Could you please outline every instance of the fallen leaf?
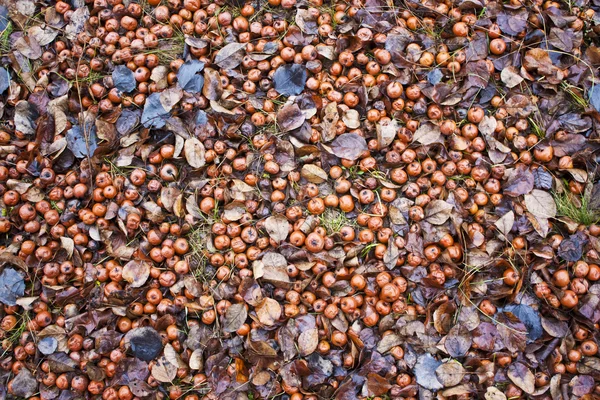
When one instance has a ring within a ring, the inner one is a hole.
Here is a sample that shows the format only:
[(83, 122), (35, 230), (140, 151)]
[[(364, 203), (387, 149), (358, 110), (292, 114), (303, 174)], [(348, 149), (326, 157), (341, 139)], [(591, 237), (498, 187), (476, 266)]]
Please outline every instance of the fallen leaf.
[(513, 383), (521, 389), (528, 394), (532, 394), (535, 390), (535, 376), (528, 367), (518, 361), (509, 365), (507, 375)]
[(321, 168), (313, 164), (304, 164), (301, 170), (301, 176), (311, 183), (320, 184), (327, 181), (328, 177), (327, 173)]
[(346, 133), (339, 136), (332, 142), (331, 147), (333, 154), (340, 158), (355, 161), (368, 149), (365, 138), (355, 133)]
[(255, 309), (258, 318), (260, 323), (266, 326), (273, 326), (278, 321), (281, 316), (282, 311), (279, 303), (275, 300), (271, 298), (266, 297)]
[(280, 243), (286, 239), (288, 235), (290, 225), (286, 217), (280, 215), (276, 215), (267, 218), (264, 225), (266, 230), (270, 237), (278, 243)]
[(227, 309), (223, 323), (223, 331), (229, 333), (235, 332), (242, 327), (245, 322), (247, 317), (247, 313), (246, 306), (241, 303), (237, 303), (232, 305)]
[(307, 78), (306, 68), (302, 65), (298, 64), (287, 64), (277, 68), (273, 76), (274, 88), (279, 93), (286, 96), (299, 95), (304, 89)]
[(177, 366), (172, 364), (167, 360), (165, 356), (161, 356), (161, 357), (157, 359), (155, 364), (152, 367), (151, 374), (157, 381), (165, 383), (169, 383), (173, 381), (177, 375)]
[(301, 355), (306, 356), (312, 354), (317, 348), (319, 341), (318, 332), (318, 328), (312, 328), (305, 331), (301, 332), (298, 338), (298, 347)]
[(451, 387), (457, 385), (462, 381), (466, 374), (464, 367), (456, 361), (450, 361), (442, 364), (435, 370), (435, 373), (438, 381), (445, 387)]
[(507, 237), (510, 232), (511, 231), (514, 224), (515, 218), (514, 213), (513, 211), (509, 211), (496, 221), (494, 224), (502, 234), (506, 237)]
[(423, 145), (429, 145), (435, 143), (439, 143), (441, 139), (441, 133), (440, 128), (436, 125), (429, 123), (424, 123), (417, 129), (413, 135), (413, 142), (419, 143)]
[(531, 193), (524, 196), (524, 200), (528, 211), (532, 214), (537, 217), (544, 218), (554, 218), (556, 215), (556, 205), (552, 196), (550, 193), (538, 189), (534, 189)]
[(206, 163), (205, 154), (205, 148), (203, 144), (195, 137), (191, 137), (185, 141), (184, 148), (184, 154), (187, 161), (190, 166), (194, 168), (199, 168), (203, 167)]
[(150, 266), (147, 262), (140, 260), (131, 260), (123, 267), (122, 274), (122, 278), (129, 282), (131, 287), (137, 288), (143, 286), (146, 282), (150, 274)]

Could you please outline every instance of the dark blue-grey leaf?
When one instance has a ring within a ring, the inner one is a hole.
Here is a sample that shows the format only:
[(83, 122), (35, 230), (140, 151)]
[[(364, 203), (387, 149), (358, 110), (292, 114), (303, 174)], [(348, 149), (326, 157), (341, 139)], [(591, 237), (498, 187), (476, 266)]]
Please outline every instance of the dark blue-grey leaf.
[(150, 327), (143, 327), (132, 330), (126, 335), (128, 336), (131, 350), (134, 356), (142, 360), (147, 361), (153, 360), (155, 358), (161, 353), (163, 348), (161, 336), (159, 334), (156, 330)]
[(277, 42), (273, 41), (271, 42), (266, 43), (263, 49), (263, 53), (268, 54), (274, 54), (278, 49), (278, 47)]
[(435, 85), (440, 82), (443, 77), (443, 73), (438, 69), (436, 68), (431, 71), (427, 74), (427, 78), (430, 84)]
[(161, 128), (166, 125), (166, 121), (170, 116), (169, 112), (164, 109), (160, 100), (160, 93), (153, 93), (147, 98), (142, 115), (141, 120), (142, 124), (147, 128), (153, 127), (156, 128)]
[(413, 370), (417, 383), (421, 386), (431, 390), (438, 390), (444, 388), (437, 378), (435, 371), (442, 363), (434, 358), (431, 354), (425, 353), (418, 358)]
[(97, 139), (95, 129), (95, 127), (88, 128), (86, 133), (79, 125), (75, 125), (66, 133), (67, 147), (72, 151), (73, 155), (77, 158), (91, 157), (94, 153), (97, 147)]
[(527, 340), (529, 343), (534, 341), (541, 337), (543, 333), (540, 314), (529, 305), (521, 304), (510, 304), (505, 307), (504, 310), (513, 314), (524, 324), (527, 329)]
[(278, 68), (275, 72), (273, 77), (275, 90), (279, 93), (287, 96), (298, 95), (303, 91), (307, 78), (307, 73), (305, 68), (303, 65), (295, 64), (288, 64)]
[(114, 68), (112, 75), (113, 81), (116, 88), (121, 91), (126, 93), (135, 90), (136, 86), (136, 82), (133, 71), (132, 71), (124, 65), (120, 65)]
[(600, 83), (596, 83), (598, 84), (593, 85), (588, 92), (588, 96), (590, 104), (596, 109), (596, 111), (600, 112)]
[(558, 250), (558, 254), (563, 260), (570, 262), (575, 262), (581, 259), (583, 252), (583, 246), (587, 243), (587, 239), (582, 232), (577, 232), (576, 234), (572, 235), (567, 239), (563, 240), (559, 246)]
[(0, 277), (0, 302), (9, 306), (17, 305), (16, 300), (24, 295), (25, 285), (23, 276), (15, 270), (10, 268), (5, 268)]
[(51, 96), (56, 98), (64, 95), (68, 93), (69, 88), (69, 84), (66, 80), (54, 73), (50, 73), (51, 81), (46, 89)]
[(192, 93), (197, 93), (201, 91), (203, 87), (204, 83), (204, 79), (202, 75), (197, 74), (202, 71), (204, 67), (204, 63), (197, 60), (190, 60), (185, 63), (179, 68), (177, 76), (178, 82), (180, 87), (186, 91)]
[(10, 85), (10, 75), (8, 71), (4, 68), (0, 67), (0, 94), (4, 93), (7, 90)]
[(542, 167), (539, 167), (533, 170), (534, 184), (535, 188), (545, 190), (551, 190), (553, 181), (552, 175), (548, 172)]
[(206, 125), (208, 122), (208, 120), (206, 112), (202, 110), (198, 110), (196, 114), (195, 121), (197, 125)]
[(8, 9), (5, 5), (0, 5), (0, 32), (2, 32), (6, 30), (8, 26), (9, 20)]
[(123, 110), (116, 123), (116, 128), (120, 135), (125, 135), (129, 133), (136, 127), (139, 122), (140, 118), (140, 110), (132, 110), (127, 108)]
[(38, 344), (38, 348), (41, 353), (45, 355), (47, 355), (51, 354), (55, 352), (58, 346), (58, 343), (57, 339), (51, 336), (46, 336), (40, 340)]

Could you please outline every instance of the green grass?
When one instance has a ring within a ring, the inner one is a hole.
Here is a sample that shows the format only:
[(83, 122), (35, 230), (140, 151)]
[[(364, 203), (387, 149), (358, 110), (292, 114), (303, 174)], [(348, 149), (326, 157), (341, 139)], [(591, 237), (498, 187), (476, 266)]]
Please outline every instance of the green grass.
[(535, 135), (541, 139), (545, 138), (545, 132), (543, 128), (539, 125), (535, 119), (536, 118), (529, 117), (530, 127), (531, 125), (531, 130)]
[(179, 30), (174, 28), (173, 36), (170, 38), (159, 39), (157, 48), (143, 51), (144, 54), (154, 54), (158, 56), (161, 65), (169, 64), (169, 63), (182, 57), (183, 55), (185, 43), (185, 35)]
[(331, 208), (327, 208), (324, 213), (319, 216), (320, 225), (324, 227), (328, 235), (331, 235), (337, 233), (345, 226), (355, 227), (355, 222), (346, 217), (345, 213)]
[(594, 224), (600, 221), (600, 210), (592, 209), (590, 205), (590, 201), (589, 196), (578, 196), (564, 190), (562, 193), (553, 193), (553, 194), (557, 208), (557, 212), (558, 216), (566, 217), (580, 224), (587, 226)]
[(574, 104), (578, 107), (583, 109), (588, 108), (589, 104), (588, 100), (584, 98), (582, 94), (582, 90), (578, 87), (570, 84), (564, 81), (563, 81), (560, 86), (571, 98)]
[(13, 27), (12, 22), (8, 22), (7, 26), (0, 34), (0, 55), (5, 55), (9, 53), (11, 49), (10, 48), (9, 38), (13, 31)]
[[(13, 344), (17, 344), (21, 337), (23, 332), (25, 332), (28, 324), (31, 320), (27, 311), (24, 311), (22, 314), (18, 315), (17, 322), (14, 328), (6, 332), (6, 336), (4, 339), (8, 341)], [(11, 347), (7, 347), (0, 356), (3, 357), (12, 350)]]

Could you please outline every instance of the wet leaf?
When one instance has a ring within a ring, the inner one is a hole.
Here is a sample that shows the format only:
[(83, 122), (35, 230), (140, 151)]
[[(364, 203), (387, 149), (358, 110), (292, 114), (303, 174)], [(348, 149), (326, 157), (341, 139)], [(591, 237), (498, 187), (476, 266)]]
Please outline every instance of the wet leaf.
[(10, 87), (10, 83), (11, 79), (10, 78), (10, 74), (5, 68), (1, 67), (0, 68), (0, 94), (2, 94)]
[(558, 249), (558, 255), (566, 261), (573, 262), (580, 260), (583, 255), (583, 247), (587, 240), (582, 232), (579, 232), (566, 239), (561, 242)]
[(159, 96), (159, 100), (162, 106), (165, 111), (170, 112), (176, 104), (180, 101), (183, 96), (183, 90), (177, 86), (175, 86), (160, 92)]
[(18, 298), (24, 296), (25, 286), (23, 275), (17, 271), (11, 268), (4, 268), (0, 276), (0, 302), (8, 306), (15, 306)]
[(501, 313), (496, 314), (496, 320), (498, 321), (497, 330), (503, 342), (508, 350), (513, 353), (526, 350), (526, 330), (525, 325), (518, 320), (515, 316), (510, 313)]
[(75, 157), (80, 158), (91, 157), (97, 148), (96, 129), (86, 129), (85, 133), (81, 126), (75, 125), (66, 134), (68, 148), (70, 149)]
[(458, 358), (462, 357), (467, 353), (471, 346), (472, 340), (468, 330), (464, 327), (460, 325), (456, 325), (452, 327), (445, 339), (444, 346), (449, 355), (454, 358)]
[(30, 371), (26, 368), (22, 368), (13, 380), (12, 383), (12, 389), (11, 394), (18, 397), (29, 398), (38, 392), (38, 382)]
[(240, 329), (245, 322), (247, 317), (247, 312), (246, 307), (243, 303), (238, 303), (232, 305), (227, 309), (223, 323), (223, 331), (228, 333), (232, 333)]
[(578, 312), (585, 317), (594, 323), (598, 323), (600, 320), (600, 284), (596, 284), (591, 287), (586, 295), (580, 300), (580, 304)]
[(535, 188), (545, 190), (549, 190), (552, 188), (553, 180), (552, 175), (548, 172), (541, 166), (533, 170), (534, 180), (534, 184)]
[(510, 196), (515, 197), (526, 194), (530, 193), (534, 187), (534, 176), (527, 167), (522, 167), (520, 166), (507, 172), (507, 180), (504, 186), (504, 193)]
[(297, 104), (288, 104), (280, 109), (277, 115), (277, 124), (281, 127), (282, 131), (287, 132), (298, 128), (302, 126), (305, 120), (305, 115), (300, 109)]
[(142, 327), (131, 330), (127, 333), (126, 338), (129, 341), (130, 349), (134, 356), (144, 361), (150, 361), (156, 358), (161, 353), (163, 349), (161, 336), (159, 334), (156, 330), (150, 327)]
[(135, 288), (143, 286), (146, 282), (150, 274), (150, 266), (147, 262), (140, 260), (131, 260), (123, 267), (122, 274), (123, 279), (130, 283), (130, 286)]
[(127, 66), (123, 65), (117, 65), (114, 69), (112, 73), (113, 82), (116, 88), (122, 92), (127, 93), (131, 92), (136, 89), (137, 83), (135, 79), (134, 74)]
[[(348, 109), (350, 110), (345, 111), (342, 117), (342, 120), (348, 129), (356, 129), (360, 127), (360, 115), (357, 110), (352, 109)], [(395, 123), (395, 119), (392, 123), (392, 124)]]
[(540, 338), (543, 333), (542, 324), (539, 311), (535, 310), (530, 306), (525, 304), (509, 304), (503, 309), (511, 313), (515, 316), (523, 323), (527, 330), (527, 336), (528, 342), (532, 342)]
[(368, 148), (365, 139), (360, 135), (353, 133), (346, 133), (339, 136), (332, 142), (331, 147), (333, 152), (337, 157), (352, 160), (358, 159)]
[(318, 33), (318, 28), (317, 21), (312, 17), (309, 10), (303, 9), (298, 9), (295, 17), (295, 21), (299, 28), (305, 33), (310, 35), (314, 35)]
[(223, 88), (221, 78), (219, 72), (215, 70), (210, 68), (206, 68), (204, 72), (204, 85), (202, 89), (202, 92), (205, 97), (210, 100), (216, 101), (220, 99), (223, 93)]
[(65, 34), (69, 40), (75, 40), (78, 34), (84, 30), (86, 24), (90, 17), (90, 12), (88, 7), (81, 7), (76, 9), (70, 17), (69, 22), (65, 28)]
[(330, 102), (325, 108), (324, 113), (321, 124), (322, 131), (321, 135), (324, 142), (329, 142), (336, 137), (336, 125), (340, 118), (337, 108), (337, 104), (334, 102)]
[(561, 321), (551, 318), (547, 318), (543, 316), (541, 318), (541, 324), (544, 330), (551, 336), (558, 338), (562, 338), (566, 336), (569, 331), (568, 325), (565, 321)]
[(569, 383), (569, 385), (572, 389), (574, 396), (580, 397), (592, 393), (595, 387), (595, 382), (593, 377), (589, 375), (579, 375), (573, 377)]
[(367, 388), (369, 396), (380, 396), (386, 394), (392, 386), (387, 379), (375, 373), (369, 373), (367, 376)]
[(256, 279), (262, 278), (264, 280), (272, 283), (277, 286), (288, 284), (290, 280), (286, 270), (287, 264), (285, 257), (278, 253), (272, 252), (268, 252), (263, 256), (262, 260), (256, 261), (253, 264), (254, 275)]
[(189, 360), (189, 365), (190, 369), (195, 370), (200, 370), (202, 369), (204, 364), (203, 361), (203, 355), (202, 357), (203, 350), (201, 349), (197, 349), (192, 352), (192, 353)]
[(224, 69), (230, 69), (237, 68), (240, 64), (242, 60), (245, 53), (246, 43), (230, 43), (218, 51), (218, 52), (214, 60), (215, 64)]
[[(203, 90), (204, 82), (204, 77), (198, 73), (204, 69), (204, 63), (197, 60), (189, 60), (180, 67), (177, 73), (177, 80), (180, 87), (184, 90), (191, 93), (198, 93)], [(218, 100), (218, 97), (213, 99), (209, 97), (209, 100)]]
[(507, 375), (513, 383), (521, 389), (528, 394), (532, 394), (535, 390), (535, 376), (528, 367), (518, 361), (509, 365)]
[(377, 347), (377, 351), (384, 354), (390, 350), (394, 347), (403, 343), (401, 337), (394, 333), (385, 336), (378, 342)]
[(440, 390), (445, 386), (437, 379), (436, 372), (437, 369), (442, 363), (438, 361), (431, 355), (427, 353), (419, 356), (413, 370), (417, 383), (427, 389), (432, 390)]
[(54, 353), (48, 356), (47, 358), (50, 367), (52, 371), (58, 374), (75, 371), (78, 367), (78, 363), (73, 360), (64, 352), (60, 352), (58, 353)]
[(64, 237), (60, 237), (61, 245), (63, 249), (65, 249), (69, 258), (72, 257), (74, 251), (74, 247), (75, 245), (73, 239), (66, 237), (62, 236)]
[(453, 206), (445, 201), (441, 200), (433, 200), (426, 206), (425, 211), (425, 218), (430, 224), (437, 225), (441, 225), (445, 223), (450, 217), (453, 207)]
[(41, 353), (45, 355), (49, 355), (53, 353), (57, 350), (59, 342), (58, 341), (55, 337), (49, 336), (47, 337), (41, 338), (38, 343), (38, 349)]
[(497, 22), (502, 32), (511, 35), (517, 35), (527, 27), (528, 12), (524, 9), (517, 12), (506, 11), (499, 14), (497, 18)]
[(34, 135), (37, 126), (36, 121), (38, 117), (38, 112), (33, 104), (24, 100), (21, 100), (16, 104), (15, 109), (15, 113), (14, 118), (15, 128), (21, 132), (26, 135)]
[(568, 52), (572, 52), (574, 45), (573, 41), (574, 33), (568, 30), (566, 31), (561, 29), (557, 27), (552, 27), (549, 34), (548, 38), (548, 42), (553, 46), (563, 51)]
[[(588, 91), (588, 99), (590, 103), (591, 106), (596, 109), (596, 111), (600, 112), (600, 85), (596, 84), (595, 83)], [(2, 87), (2, 80), (0, 77), (0, 93), (2, 93), (3, 92)], [(2, 72), (1, 70), (0, 73)]]
[(400, 251), (394, 241), (389, 241), (386, 251), (384, 254), (383, 261), (386, 267), (391, 270), (395, 268), (400, 255)]
[(307, 78), (307, 73), (305, 67), (299, 64), (286, 64), (286, 65), (278, 67), (273, 76), (274, 87), (278, 93), (286, 96), (299, 95), (304, 89)]
[(146, 100), (141, 118), (142, 124), (147, 128), (161, 128), (165, 126), (166, 122), (170, 115), (169, 111), (164, 108), (161, 102), (161, 93), (152, 93)]

